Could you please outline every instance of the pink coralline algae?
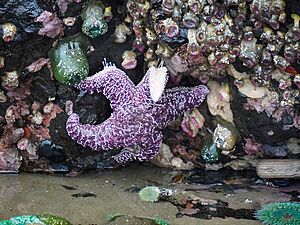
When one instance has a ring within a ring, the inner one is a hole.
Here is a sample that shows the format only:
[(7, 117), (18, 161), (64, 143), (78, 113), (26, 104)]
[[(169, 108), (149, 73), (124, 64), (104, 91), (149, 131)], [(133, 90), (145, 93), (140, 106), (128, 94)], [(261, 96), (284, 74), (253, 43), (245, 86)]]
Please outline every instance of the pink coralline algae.
[(47, 58), (48, 59), (41, 57), (43, 58), (40, 58), (32, 63), (27, 67), (25, 68), (30, 72), (36, 72), (42, 69), (43, 66), (47, 64), (48, 66), (49, 62), (49, 59)]
[(19, 154), (18, 153), (16, 146), (13, 145), (13, 131), (11, 126), (5, 126), (4, 128), (4, 132), (0, 138), (0, 171), (1, 173), (5, 172), (10, 173), (14, 173), (18, 172), (18, 170), (21, 164), (21, 159)]
[(73, 2), (74, 2), (78, 3), (82, 1), (80, 0), (57, 0), (57, 4), (61, 12), (62, 13), (64, 14), (67, 10), (69, 4)]
[(38, 34), (41, 35), (45, 35), (51, 38), (53, 38), (62, 33), (63, 32), (62, 28), (62, 24), (60, 20), (55, 13), (52, 13), (48, 11), (44, 11), (38, 18), (37, 16), (36, 22), (41, 22), (43, 26), (39, 31)]
[[(44, 107), (39, 103), (35, 101), (30, 106), (26, 100), (25, 102), (26, 97), (30, 95), (31, 80), (22, 84), (14, 89), (7, 92), (8, 100), (14, 103), (6, 109), (5, 117), (4, 117), (6, 124), (3, 128), (4, 132), (0, 138), (0, 173), (10, 172), (9, 173), (15, 172), (16, 173), (21, 165), (21, 159), (24, 161), (38, 158), (37, 152), (37, 148), (40, 142), (46, 139), (50, 139), (49, 129), (50, 121), (58, 114), (62, 112), (62, 109), (57, 105), (51, 102), (47, 103)], [(23, 121), (22, 126), (17, 128), (15, 124), (18, 121)]]
[(254, 139), (249, 138), (245, 138), (245, 141), (244, 150), (247, 154), (252, 155), (257, 155), (262, 154), (262, 145), (254, 140)]
[(195, 109), (192, 111), (188, 111), (184, 113), (184, 115), (183, 119), (181, 123), (181, 127), (183, 131), (191, 137), (194, 138), (198, 133), (200, 128), (201, 129), (203, 127), (205, 120), (205, 119), (198, 110), (199, 109)]
[(105, 64), (104, 69), (98, 73), (82, 81), (76, 86), (81, 90), (91, 94), (95, 92), (101, 92), (110, 100), (113, 111), (112, 115), (105, 121), (98, 125), (80, 124), (78, 115), (74, 113), (68, 118), (66, 126), (67, 131), (71, 138), (81, 145), (90, 147), (95, 150), (107, 150), (115, 148), (123, 148), (120, 153), (113, 157), (116, 162), (121, 163), (125, 163), (136, 159), (141, 161), (150, 160), (158, 154), (162, 141), (162, 134), (161, 130), (186, 110), (199, 106), (204, 100), (209, 91), (206, 86), (200, 85), (192, 88), (182, 87), (165, 90), (160, 99), (155, 103), (151, 98), (149, 84), (149, 71), (142, 80), (136, 87), (125, 73), (114, 66), (110, 64)]

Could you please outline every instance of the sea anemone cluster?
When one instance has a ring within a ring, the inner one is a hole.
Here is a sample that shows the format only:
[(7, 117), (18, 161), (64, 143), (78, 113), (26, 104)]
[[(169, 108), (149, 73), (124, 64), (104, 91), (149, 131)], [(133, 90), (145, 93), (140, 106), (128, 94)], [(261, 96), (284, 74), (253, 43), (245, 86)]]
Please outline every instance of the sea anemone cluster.
[[(144, 53), (145, 60), (149, 66), (157, 64), (157, 58), (163, 58), (173, 78), (177, 81), (183, 75), (190, 75), (204, 83), (210, 80), (225, 79), (227, 75), (233, 76), (233, 82), (243, 96), (247, 97), (246, 108), (264, 112), (269, 116), (280, 122), (283, 113), (289, 114), (293, 121), (289, 126), (299, 128), (299, 117), (295, 106), (299, 104), (299, 73), (295, 68), (300, 60), (300, 31), (299, 22), (300, 16), (296, 14), (286, 15), (285, 9), (286, 3), (282, 0), (225, 0), (221, 1), (211, 0), (154, 0), (150, 1), (142, 0), (128, 0), (127, 5), (128, 14), (124, 21), (131, 28), (135, 35), (133, 46), (135, 50)], [(235, 76), (237, 72), (235, 68), (246, 71), (243, 76)], [(261, 91), (258, 95), (252, 96), (251, 92), (257, 88)], [(291, 25), (289, 21), (294, 21)]]

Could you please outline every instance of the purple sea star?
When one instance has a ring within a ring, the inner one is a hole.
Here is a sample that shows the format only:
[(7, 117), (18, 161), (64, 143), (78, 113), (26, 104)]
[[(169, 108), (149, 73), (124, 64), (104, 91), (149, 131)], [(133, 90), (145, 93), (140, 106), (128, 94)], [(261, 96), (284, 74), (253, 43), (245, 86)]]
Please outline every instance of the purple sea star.
[(149, 87), (149, 70), (141, 81), (136, 87), (125, 73), (111, 64), (105, 64), (103, 70), (90, 77), (80, 82), (77, 87), (81, 90), (91, 94), (95, 92), (102, 92), (110, 101), (113, 112), (107, 120), (98, 125), (80, 124), (78, 114), (72, 113), (69, 117), (66, 124), (66, 129), (70, 137), (83, 146), (87, 146), (95, 150), (107, 150), (115, 148), (123, 148), (120, 153), (113, 157), (116, 162), (121, 163), (125, 163), (136, 159), (141, 161), (150, 160), (158, 154), (162, 141), (162, 134), (161, 130), (185, 111), (200, 105), (204, 100), (209, 91), (207, 87), (203, 85), (190, 88), (184, 87), (169, 89), (165, 90), (159, 100), (155, 102), (151, 99)]

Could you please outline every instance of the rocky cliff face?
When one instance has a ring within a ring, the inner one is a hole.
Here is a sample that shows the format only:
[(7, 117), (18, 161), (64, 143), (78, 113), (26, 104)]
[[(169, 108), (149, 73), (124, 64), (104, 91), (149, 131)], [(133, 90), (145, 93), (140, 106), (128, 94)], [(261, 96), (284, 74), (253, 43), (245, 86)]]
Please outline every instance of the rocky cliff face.
[[(4, 24), (10, 23), (15, 25), (16, 31), (12, 29), (10, 39), (0, 39), (0, 73), (2, 80), (0, 91), (0, 172), (16, 172), (20, 169), (28, 171), (48, 171), (69, 172), (73, 169), (80, 170), (102, 168), (106, 166), (105, 159), (119, 151), (104, 152), (95, 152), (74, 143), (68, 136), (65, 130), (65, 124), (67, 117), (66, 109), (69, 100), (73, 102), (75, 111), (79, 114), (82, 123), (96, 124), (105, 120), (111, 113), (109, 103), (102, 94), (84, 95), (71, 86), (61, 84), (53, 78), (47, 64), (48, 52), (59, 38), (73, 35), (81, 31), (82, 20), (80, 14), (85, 1), (58, 1), (60, 5), (53, 1), (39, 0), (29, 1), (5, 0), (0, 2), (0, 36), (7, 35)], [(300, 134), (299, 127), (291, 126), (295, 122), (288, 113), (282, 114), (282, 119), (278, 122), (264, 112), (259, 113), (254, 110), (248, 110), (241, 106), (247, 101), (238, 91), (231, 77), (224, 78), (229, 84), (231, 92), (231, 107), (234, 123), (241, 136), (241, 141), (237, 146), (236, 155), (242, 157), (246, 155), (244, 148), (247, 143), (246, 138), (251, 138), (264, 147), (264, 153), (259, 154), (264, 157), (297, 157), (298, 153), (292, 153), (287, 146), (291, 138), (299, 138)], [(108, 24), (108, 32), (95, 39), (89, 39), (94, 49), (87, 54), (91, 76), (102, 68), (101, 62), (105, 57), (121, 68), (122, 55), (125, 50), (131, 50), (135, 35), (131, 35), (124, 44), (115, 44), (113, 34), (116, 26), (122, 22), (126, 15), (125, 1), (103, 1), (106, 6), (112, 5), (113, 18)], [(170, 145), (172, 150), (179, 146), (183, 146), (186, 152), (180, 151), (172, 152), (177, 156), (182, 158), (184, 162), (194, 161), (194, 165), (204, 165), (199, 153), (204, 141), (205, 131), (214, 129), (213, 117), (206, 105), (199, 109), (205, 118), (205, 126), (196, 138), (191, 138), (184, 134), (179, 125), (180, 119), (165, 131), (165, 142)], [(50, 21), (57, 17), (62, 28), (54, 38), (48, 37), (46, 32), (56, 32), (54, 27), (48, 27), (43, 36), (38, 34), (43, 24), (36, 19), (45, 11), (52, 12)], [(134, 83), (138, 83), (143, 77), (145, 70), (143, 53), (137, 55), (138, 65), (135, 69), (126, 71)], [(291, 13), (300, 13), (299, 5), (292, 1), (286, 1), (287, 23), (291, 24)], [(200, 83), (200, 80), (185, 75), (178, 85), (193, 86)], [(293, 108), (299, 116), (299, 95)], [(68, 5), (67, 11), (63, 14), (59, 8), (63, 4)], [(225, 163), (231, 160), (229, 156), (223, 156), (220, 162)], [(242, 71), (243, 67), (236, 62), (235, 66), (237, 70)], [(44, 58), (30, 68), (27, 67), (40, 58)], [(300, 71), (299, 63), (294, 64), (295, 70)], [(70, 25), (65, 19), (74, 20), (74, 24)], [(44, 62), (45, 66), (39, 69), (39, 64)], [(295, 144), (299, 143), (299, 139), (293, 139)], [(249, 148), (253, 148), (254, 144), (248, 144)]]

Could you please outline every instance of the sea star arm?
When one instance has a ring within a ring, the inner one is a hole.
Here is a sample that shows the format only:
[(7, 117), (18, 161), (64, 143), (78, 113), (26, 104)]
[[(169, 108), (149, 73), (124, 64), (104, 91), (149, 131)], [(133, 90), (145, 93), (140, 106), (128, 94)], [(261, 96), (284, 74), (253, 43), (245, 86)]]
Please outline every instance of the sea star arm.
[(119, 106), (127, 103), (131, 100), (130, 96), (133, 96), (134, 92), (134, 84), (124, 72), (113, 65), (108, 63), (104, 62), (104, 69), (92, 76), (87, 78), (79, 83), (76, 87), (81, 90), (87, 92), (91, 94), (95, 92), (101, 92), (107, 97), (111, 104), (112, 110)]
[(123, 147), (137, 145), (138, 141), (134, 137), (134, 133), (130, 129), (128, 130), (127, 124), (120, 121), (113, 115), (102, 123), (97, 125), (83, 124), (80, 123), (79, 117), (76, 113), (72, 113), (69, 117), (66, 123), (66, 129), (69, 136), (79, 144), (85, 147), (89, 147), (97, 151)]
[(156, 111), (156, 120), (160, 126), (158, 127), (163, 127), (167, 126), (170, 122), (174, 120), (185, 111), (201, 105), (209, 91), (207, 87), (203, 85), (200, 85), (195, 87), (182, 87), (170, 89), (166, 90), (159, 102), (158, 100)]
[(113, 157), (116, 162), (121, 163), (126, 163), (130, 161), (136, 160), (136, 159), (140, 161), (147, 161), (153, 159), (159, 152), (162, 141), (162, 134), (160, 131), (156, 131), (143, 143), (139, 145), (132, 148), (126, 148), (122, 149), (120, 153)]

